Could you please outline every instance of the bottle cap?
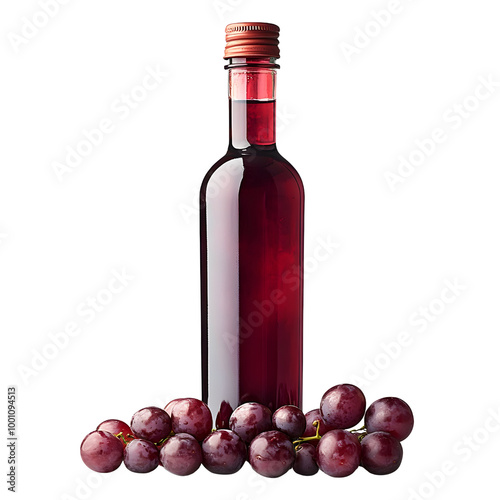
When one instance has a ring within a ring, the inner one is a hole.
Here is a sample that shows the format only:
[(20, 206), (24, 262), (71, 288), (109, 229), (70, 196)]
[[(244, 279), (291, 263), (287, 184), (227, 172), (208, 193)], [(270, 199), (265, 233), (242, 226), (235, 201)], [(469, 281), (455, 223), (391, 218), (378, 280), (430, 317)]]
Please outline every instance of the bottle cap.
[(280, 30), (278, 26), (274, 24), (257, 22), (253, 23), (247, 22), (229, 24), (226, 28), (226, 45), (224, 59), (235, 58), (264, 57), (280, 58), (280, 53), (278, 45), (279, 43), (278, 39)]

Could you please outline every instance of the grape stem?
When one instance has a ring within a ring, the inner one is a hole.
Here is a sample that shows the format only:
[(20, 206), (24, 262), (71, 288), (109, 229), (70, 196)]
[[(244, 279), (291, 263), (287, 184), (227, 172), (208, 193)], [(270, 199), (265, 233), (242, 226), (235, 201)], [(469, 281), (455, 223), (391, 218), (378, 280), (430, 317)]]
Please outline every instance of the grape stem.
[[(119, 433), (114, 435), (118, 438), (126, 445), (132, 440), (136, 437), (130, 434), (127, 434), (125, 438), (125, 436), (122, 431)], [(128, 438), (129, 438), (129, 440), (125, 439)]]
[(320, 421), (316, 420), (311, 424), (316, 428), (316, 432), (315, 436), (305, 437), (301, 437), (293, 442), (296, 451), (299, 449), (300, 445), (306, 442), (315, 441), (319, 441), (321, 438), (320, 433), (319, 435)]
[(128, 444), (128, 443), (124, 436), (123, 432), (121, 432), (117, 434), (114, 435), (118, 438), (126, 445)]
[[(322, 437), (319, 433), (320, 423), (317, 419), (311, 424), (316, 428), (316, 432), (315, 436), (305, 437), (301, 437), (293, 442), (296, 452), (302, 443), (306, 443), (304, 442), (319, 441)], [(349, 431), (357, 437), (360, 443), (367, 434), (366, 426), (363, 425), (361, 428)]]
[(351, 430), (350, 432), (353, 434), (358, 438), (359, 442), (361, 442), (367, 434), (366, 426), (363, 426), (359, 429)]
[(170, 431), (172, 432), (166, 437), (161, 440), (157, 443), (155, 443), (157, 447), (158, 446), (162, 446), (169, 438), (175, 434), (174, 431)]

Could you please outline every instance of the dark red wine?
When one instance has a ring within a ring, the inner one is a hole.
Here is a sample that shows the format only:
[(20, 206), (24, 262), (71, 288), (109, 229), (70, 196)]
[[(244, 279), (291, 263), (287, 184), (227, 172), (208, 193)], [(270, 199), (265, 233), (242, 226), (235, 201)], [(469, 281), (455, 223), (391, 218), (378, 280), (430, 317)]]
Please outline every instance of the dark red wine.
[(200, 196), (201, 218), (202, 348), (203, 398), (216, 416), (221, 409), (224, 413), (244, 402), (255, 401), (274, 409), (285, 404), (302, 405), (302, 346), (304, 191), (301, 179), (295, 169), (278, 153), (275, 142), (276, 102), (274, 97), (276, 72), (273, 59), (238, 59), (238, 64), (230, 60), (230, 142), (227, 154), (211, 168), (203, 181)]

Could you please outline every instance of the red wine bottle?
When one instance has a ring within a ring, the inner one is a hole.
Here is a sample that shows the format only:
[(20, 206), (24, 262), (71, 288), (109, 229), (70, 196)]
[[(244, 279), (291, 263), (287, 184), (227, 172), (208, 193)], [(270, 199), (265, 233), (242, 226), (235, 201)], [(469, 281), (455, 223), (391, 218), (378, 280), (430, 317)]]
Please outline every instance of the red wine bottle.
[(238, 23), (226, 26), (226, 58), (229, 72), (229, 112), (230, 138), (228, 151), (208, 172), (203, 181), (200, 194), (201, 234), (202, 390), (202, 397), (217, 417), (218, 426), (225, 426), (233, 408), (245, 402), (258, 401), (273, 410), (285, 404), (302, 405), (303, 251), (304, 219), (304, 188), (298, 172), (278, 152), (276, 145), (276, 104), (275, 100), (279, 27), (265, 23)]

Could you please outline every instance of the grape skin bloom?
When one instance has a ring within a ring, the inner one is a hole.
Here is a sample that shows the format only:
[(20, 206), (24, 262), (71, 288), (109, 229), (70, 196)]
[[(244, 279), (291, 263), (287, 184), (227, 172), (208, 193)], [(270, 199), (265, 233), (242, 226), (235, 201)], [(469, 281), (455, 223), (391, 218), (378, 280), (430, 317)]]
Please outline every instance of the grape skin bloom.
[(296, 450), (296, 456), (295, 461), (293, 467), (294, 471), (299, 474), (305, 476), (309, 476), (313, 475), (317, 473), (319, 469), (315, 459), (316, 452), (316, 448), (313, 444), (305, 442), (299, 445)]
[(249, 460), (250, 464), (255, 471), (261, 475), (271, 478), (280, 477), (293, 467), (295, 456), (293, 445), (288, 436), (279, 431), (266, 431), (256, 436), (249, 446)]
[(252, 402), (250, 403), (246, 403), (236, 408), (230, 418), (229, 423), (231, 430), (237, 433), (244, 442), (249, 443), (259, 434), (272, 429), (272, 414), (269, 408), (261, 404)]
[(116, 470), (121, 464), (123, 460), (123, 446), (121, 441), (112, 434), (107, 431), (100, 430), (89, 433), (83, 440), (80, 449), (81, 457), (84, 463), (91, 469), (96, 472), (106, 473)]
[(402, 441), (408, 437), (412, 431), (414, 424), (414, 417), (411, 409), (407, 403), (400, 399), (395, 397), (386, 397), (378, 400), (371, 404), (366, 413), (365, 418), (365, 425), (369, 433), (380, 431), (387, 432), (400, 441)]
[(378, 431), (365, 436), (361, 442), (361, 465), (369, 472), (376, 475), (385, 475), (395, 472), (401, 464), (403, 456), (403, 449), (400, 442), (389, 433)]
[(158, 450), (155, 444), (143, 439), (136, 439), (128, 443), (124, 451), (124, 463), (127, 469), (133, 472), (140, 473), (147, 473), (156, 469), (159, 464), (159, 457)]
[(349, 384), (340, 384), (329, 389), (323, 396), (320, 405), (320, 412), (323, 420), (331, 429), (347, 429), (354, 426), (359, 423), (362, 419), (366, 409), (366, 399), (362, 391), (356, 386)]
[(176, 434), (183, 433), (187, 433), (195, 437), (197, 441), (203, 441), (212, 430), (212, 415), (207, 405), (198, 399), (192, 398), (186, 398), (178, 401), (173, 405), (171, 411), (172, 429)]
[(287, 434), (292, 439), (296, 439), (303, 435), (306, 427), (306, 420), (304, 414), (298, 407), (291, 405), (286, 405), (277, 409), (274, 413), (272, 418), (273, 428)]
[(247, 457), (247, 448), (245, 444), (235, 432), (228, 430), (222, 429), (214, 432), (205, 438), (202, 444), (203, 464), (207, 470), (213, 473), (220, 474), (232, 474), (241, 469), (245, 462)]
[(202, 465), (202, 451), (199, 443), (194, 437), (186, 433), (180, 433), (169, 438), (165, 443), (160, 450), (160, 461), (163, 467), (168, 471), (176, 475), (185, 476), (192, 474)]
[(346, 477), (353, 473), (360, 465), (361, 453), (361, 445), (357, 437), (347, 431), (338, 429), (327, 432), (321, 439), (317, 445), (316, 458), (317, 463), (320, 469), (327, 474), (333, 477)]
[(137, 437), (156, 443), (169, 436), (171, 429), (171, 419), (165, 411), (157, 407), (146, 407), (136, 412), (133, 416), (131, 422), (131, 427), (133, 434)]

